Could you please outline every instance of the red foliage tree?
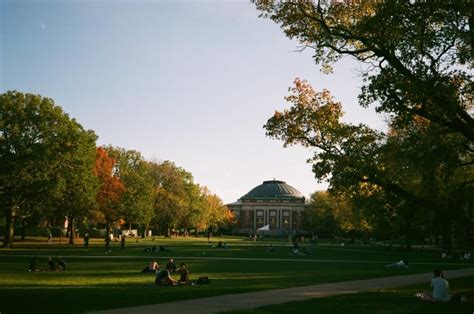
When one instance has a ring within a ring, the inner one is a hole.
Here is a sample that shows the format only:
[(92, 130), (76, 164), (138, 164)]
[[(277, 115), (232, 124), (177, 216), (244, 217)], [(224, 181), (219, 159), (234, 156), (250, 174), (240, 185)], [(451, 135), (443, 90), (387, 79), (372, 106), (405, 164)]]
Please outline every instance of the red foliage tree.
[(108, 155), (107, 151), (101, 147), (98, 147), (97, 150), (94, 171), (95, 175), (98, 177), (99, 183), (99, 190), (97, 196), (98, 211), (103, 215), (106, 224), (106, 231), (107, 235), (110, 234), (110, 225), (119, 219), (119, 207), (121, 203), (122, 196), (126, 189), (122, 181), (114, 172), (116, 161)]

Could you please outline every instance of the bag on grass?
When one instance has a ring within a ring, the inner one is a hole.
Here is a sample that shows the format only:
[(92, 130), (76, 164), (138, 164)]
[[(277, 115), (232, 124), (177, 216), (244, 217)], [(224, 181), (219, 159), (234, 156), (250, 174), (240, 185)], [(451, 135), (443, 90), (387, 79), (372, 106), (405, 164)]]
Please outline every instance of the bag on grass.
[(206, 276), (202, 276), (204, 277), (199, 277), (197, 281), (197, 284), (209, 284), (210, 282), (209, 278)]

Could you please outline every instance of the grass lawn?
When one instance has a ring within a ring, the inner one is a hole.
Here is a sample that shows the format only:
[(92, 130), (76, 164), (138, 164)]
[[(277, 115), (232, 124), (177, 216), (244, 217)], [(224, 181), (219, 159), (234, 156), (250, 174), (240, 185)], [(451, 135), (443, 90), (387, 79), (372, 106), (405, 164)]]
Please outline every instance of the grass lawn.
[(418, 313), (441, 314), (451, 313), (462, 314), (470, 314), (474, 312), (474, 276), (450, 280), (450, 285), (454, 292), (468, 296), (469, 301), (465, 302), (433, 303), (420, 301), (413, 295), (417, 292), (425, 291), (427, 288), (427, 284), (420, 284), (394, 289), (360, 293), (322, 298), (317, 298), (306, 301), (296, 302), (290, 302), (282, 304), (263, 307), (251, 310), (225, 312), (235, 314), (256, 314), (279, 313), (330, 313), (335, 314), (344, 313), (359, 314), (374, 313), (381, 314)]
[[(230, 244), (228, 249), (216, 248), (207, 243), (207, 238), (167, 239), (161, 237), (154, 240), (128, 241), (125, 250), (120, 250), (118, 243), (114, 243), (111, 254), (105, 255), (103, 241), (93, 240), (87, 253), (81, 245), (47, 244), (45, 239), (34, 239), (15, 243), (15, 249), (0, 249), (0, 313), (46, 312), (51, 313), (75, 313), (84, 311), (159, 303), (227, 294), (359, 279), (392, 276), (430, 271), (436, 267), (450, 269), (474, 266), (456, 261), (441, 259), (438, 251), (426, 250), (419, 252), (347, 244), (343, 247), (336, 243), (318, 243), (311, 256), (291, 256), (287, 239), (267, 239), (255, 242), (236, 237), (212, 238), (214, 245), (221, 240)], [(152, 288), (154, 275), (140, 272), (152, 258), (156, 258), (162, 267), (170, 256), (178, 263), (186, 262), (191, 273), (191, 279), (196, 279), (200, 276), (207, 276), (212, 280), (209, 285)], [(47, 256), (62, 256), (68, 263), (68, 270), (63, 272), (41, 272), (31, 273), (26, 271), (32, 255), (39, 256), (39, 265), (46, 268)], [(403, 259), (409, 260), (409, 269), (385, 269), (383, 265)], [(144, 249), (156, 244), (162, 244), (168, 249), (164, 252), (146, 253)], [(277, 249), (271, 253), (264, 250), (270, 242)], [(363, 298), (365, 294), (338, 298)], [(405, 297), (394, 292), (394, 297)]]

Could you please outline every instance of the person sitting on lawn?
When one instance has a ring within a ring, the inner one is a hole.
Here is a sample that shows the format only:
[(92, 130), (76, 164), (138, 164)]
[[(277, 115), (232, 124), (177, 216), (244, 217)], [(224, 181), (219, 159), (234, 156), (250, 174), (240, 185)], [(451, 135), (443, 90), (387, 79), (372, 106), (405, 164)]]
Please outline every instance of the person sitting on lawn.
[(66, 262), (61, 258), (63, 257), (59, 257), (58, 259), (57, 266), (58, 264), (58, 269), (61, 270), (66, 270)]
[(175, 272), (177, 271), (177, 267), (173, 259), (174, 258), (170, 258), (167, 264), (166, 263), (166, 268), (171, 270), (171, 272)]
[(399, 261), (395, 263), (385, 265), (385, 268), (408, 268), (408, 263), (407, 261), (402, 259), (402, 260)]
[(167, 267), (166, 269), (163, 269), (158, 272), (155, 281), (155, 287), (158, 286), (176, 285), (177, 283), (175, 279), (171, 277), (171, 273), (172, 269)]
[(150, 261), (149, 265), (142, 270), (142, 272), (147, 273), (156, 273), (160, 271), (159, 265), (155, 259), (151, 260), (153, 261)]
[(188, 284), (190, 283), (189, 276), (189, 271), (187, 268), (185, 263), (181, 263), (178, 271), (180, 272), (180, 278), (178, 282), (180, 284)]
[(56, 264), (53, 260), (51, 256), (48, 256), (48, 261), (47, 266), (48, 264), (48, 269), (53, 271), (57, 270), (57, 268)]
[(424, 301), (439, 302), (447, 302), (451, 300), (451, 297), (448, 291), (449, 289), (449, 281), (445, 280), (442, 272), (440, 269), (436, 269), (432, 272), (434, 273), (434, 277), (435, 278), (431, 279), (430, 286), (432, 289), (432, 293), (426, 292), (421, 294), (420, 299)]
[(272, 244), (270, 244), (266, 247), (266, 251), (269, 252), (274, 252), (274, 248)]
[(42, 271), (37, 265), (37, 258), (35, 255), (30, 262), (30, 264), (28, 270), (30, 272), (37, 272)]
[(299, 247), (297, 243), (295, 242), (292, 249), (292, 254), (296, 256), (299, 255)]

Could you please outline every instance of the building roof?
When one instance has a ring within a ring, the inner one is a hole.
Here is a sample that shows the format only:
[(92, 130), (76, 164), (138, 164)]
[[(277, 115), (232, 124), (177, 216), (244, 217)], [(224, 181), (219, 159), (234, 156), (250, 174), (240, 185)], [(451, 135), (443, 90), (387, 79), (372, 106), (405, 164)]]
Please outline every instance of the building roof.
[(269, 199), (304, 199), (304, 197), (298, 190), (282, 181), (276, 180), (271, 180), (269, 181), (265, 181), (260, 185), (254, 188), (246, 194), (242, 196), (240, 200)]

